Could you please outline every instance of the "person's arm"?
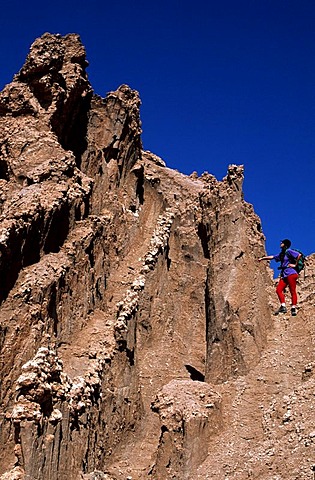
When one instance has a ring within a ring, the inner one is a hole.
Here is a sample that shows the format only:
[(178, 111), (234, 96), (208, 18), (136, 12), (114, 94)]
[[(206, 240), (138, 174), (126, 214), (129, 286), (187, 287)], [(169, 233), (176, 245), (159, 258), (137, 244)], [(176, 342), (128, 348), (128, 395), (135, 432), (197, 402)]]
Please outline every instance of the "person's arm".
[(270, 255), (268, 256), (261, 257), (257, 260), (259, 261), (266, 260), (270, 260), (274, 259), (274, 256), (272, 255)]
[(299, 254), (295, 259), (295, 263), (290, 263), (289, 262), (288, 267), (294, 268), (296, 267), (301, 256), (301, 254)]

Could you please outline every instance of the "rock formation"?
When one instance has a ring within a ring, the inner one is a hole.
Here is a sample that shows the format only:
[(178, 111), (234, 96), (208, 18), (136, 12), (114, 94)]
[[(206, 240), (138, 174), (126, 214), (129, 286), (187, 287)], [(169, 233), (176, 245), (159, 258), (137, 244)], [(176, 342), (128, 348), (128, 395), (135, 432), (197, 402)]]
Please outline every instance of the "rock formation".
[[(264, 252), (264, 237), (259, 219), (242, 195), (243, 166), (229, 165), (227, 175), (221, 182), (208, 173), (187, 176), (168, 168), (160, 157), (142, 149), (139, 94), (124, 84), (104, 98), (95, 96), (87, 78), (85, 51), (78, 36), (45, 34), (34, 42), (22, 69), (0, 94), (0, 216), (0, 267), (1, 429), (0, 476), (1, 480), (186, 479), (309, 478), (314, 459), (310, 453), (315, 438), (312, 411), (314, 403), (312, 341), (315, 329), (308, 323), (307, 349), (302, 326), (307, 320), (307, 306), (314, 303), (312, 276), (315, 266), (312, 256), (302, 292), (303, 307), (297, 319), (274, 320), (271, 315), (273, 279), (270, 270), (256, 261)], [(291, 455), (290, 472), (282, 464), (287, 453)]]

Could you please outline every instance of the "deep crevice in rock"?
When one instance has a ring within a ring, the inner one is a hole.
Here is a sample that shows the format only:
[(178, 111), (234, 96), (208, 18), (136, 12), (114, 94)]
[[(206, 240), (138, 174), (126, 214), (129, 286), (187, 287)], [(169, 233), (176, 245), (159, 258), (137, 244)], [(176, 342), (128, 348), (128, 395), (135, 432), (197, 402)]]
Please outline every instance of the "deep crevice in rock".
[(126, 354), (130, 364), (132, 367), (134, 364), (134, 351), (135, 350), (126, 348)]
[(136, 189), (136, 194), (139, 200), (141, 206), (144, 202), (144, 169), (142, 168), (135, 172), (137, 178)]
[(90, 109), (92, 94), (88, 94), (85, 98), (80, 98), (80, 102), (76, 98), (69, 100), (62, 112), (58, 109), (51, 119), (52, 130), (56, 133), (60, 145), (66, 150), (71, 150), (75, 155), (78, 168), (81, 168), (81, 157), (87, 146), (87, 136), (88, 114)]
[(46, 254), (51, 253), (58, 253), (68, 235), (70, 226), (70, 210), (68, 205), (64, 204), (59, 209), (55, 210), (49, 225), (47, 234), (43, 245), (43, 237), (45, 236), (42, 231), (43, 219), (41, 214), (36, 218), (33, 223), (23, 230), (17, 232), (13, 231), (10, 236), (9, 246), (2, 253), (2, 268), (0, 272), (0, 303), (5, 300), (15, 284), (21, 269), (34, 264), (40, 260), (41, 250)]
[(211, 304), (209, 286), (209, 271), (208, 269), (205, 287), (205, 312), (206, 332), (206, 341), (207, 347), (208, 349), (209, 330), (211, 318), (210, 313)]
[(47, 309), (49, 317), (53, 320), (53, 330), (55, 335), (57, 336), (58, 330), (58, 319), (56, 301), (57, 303), (57, 296), (56, 287), (54, 284), (51, 289), (48, 307)]
[(185, 367), (190, 375), (191, 380), (196, 381), (204, 382), (205, 380), (205, 375), (199, 371), (194, 367), (190, 365), (186, 364)]
[(5, 161), (0, 159), (0, 179), (9, 180), (9, 170), (8, 165)]
[(118, 141), (116, 137), (116, 135), (115, 134), (111, 144), (107, 147), (103, 148), (102, 150), (104, 157), (105, 162), (108, 163), (109, 163), (110, 160), (117, 160), (119, 152), (119, 148), (116, 146), (115, 145)]
[(50, 417), (51, 414), (53, 410), (53, 406), (52, 399), (51, 395), (47, 394), (47, 396), (42, 399), (41, 404), (41, 410), (43, 414), (43, 416), (47, 418)]
[(50, 223), (49, 228), (44, 244), (43, 249), (44, 253), (57, 253), (60, 249), (68, 235), (70, 226), (70, 209), (68, 205), (64, 204), (58, 209), (53, 212), (53, 215)]
[(209, 259), (210, 258), (210, 254), (208, 245), (209, 237), (207, 230), (207, 226), (203, 223), (199, 223), (198, 226), (198, 235), (200, 239), (203, 250), (204, 255), (206, 259)]
[(15, 231), (11, 233), (9, 245), (2, 253), (2, 270), (0, 273), (0, 302), (6, 299), (9, 293), (13, 287), (18, 277), (20, 270), (39, 261), (40, 255), (40, 230), (41, 220), (39, 217), (33, 224), (18, 232)]

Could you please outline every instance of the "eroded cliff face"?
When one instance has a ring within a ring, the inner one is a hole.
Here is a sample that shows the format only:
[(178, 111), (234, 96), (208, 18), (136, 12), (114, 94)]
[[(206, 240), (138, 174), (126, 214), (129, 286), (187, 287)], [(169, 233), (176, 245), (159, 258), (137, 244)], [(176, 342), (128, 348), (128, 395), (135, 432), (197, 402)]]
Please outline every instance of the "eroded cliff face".
[(186, 176), (167, 168), (159, 157), (142, 149), (139, 93), (124, 85), (102, 98), (94, 95), (87, 78), (85, 52), (78, 36), (73, 34), (65, 36), (45, 34), (32, 45), (24, 66), (0, 95), (0, 145), (1, 221), (0, 230), (1, 434), (0, 471), (3, 479), (66, 480), (89, 479), (181, 479), (212, 478), (196, 471), (203, 464), (212, 467), (209, 446), (228, 431), (227, 409), (230, 395), (224, 385), (233, 385), (259, 365), (272, 327), (269, 293), (273, 281), (269, 270), (258, 264), (256, 258), (264, 253), (264, 240), (259, 219), (242, 195), (243, 167), (231, 165), (224, 180), (218, 181), (210, 174)]

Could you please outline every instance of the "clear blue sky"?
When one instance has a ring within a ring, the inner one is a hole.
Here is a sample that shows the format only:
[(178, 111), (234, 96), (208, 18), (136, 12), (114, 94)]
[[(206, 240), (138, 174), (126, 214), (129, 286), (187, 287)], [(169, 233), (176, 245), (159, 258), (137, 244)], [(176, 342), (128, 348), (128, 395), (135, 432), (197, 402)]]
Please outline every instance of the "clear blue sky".
[(22, 66), (32, 42), (43, 33), (79, 33), (85, 46), (89, 62), (88, 75), (95, 92), (102, 96), (124, 83), (139, 91), (142, 101), (143, 143), (145, 148), (161, 156), (169, 166), (185, 173), (209, 171), (219, 179), (225, 176), (229, 163), (245, 164), (244, 195), (261, 218), (268, 254), (278, 253), (281, 238), (290, 238), (295, 246), (308, 254), (315, 251), (315, 93), (315, 0), (203, 0), (115, 1), (57, 0), (51, 2), (3, 0), (0, 39), (1, 89)]

